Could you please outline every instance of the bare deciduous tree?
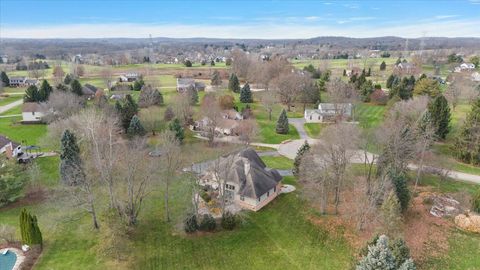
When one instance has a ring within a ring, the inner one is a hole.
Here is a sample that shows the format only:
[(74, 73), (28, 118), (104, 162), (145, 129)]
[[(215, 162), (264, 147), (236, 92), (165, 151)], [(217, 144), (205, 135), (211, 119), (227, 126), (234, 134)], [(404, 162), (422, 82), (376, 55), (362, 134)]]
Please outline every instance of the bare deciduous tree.
[(207, 136), (209, 145), (212, 146), (214, 145), (214, 140), (217, 126), (219, 122), (222, 118), (221, 111), (220, 107), (214, 94), (208, 94), (203, 97), (201, 108), (201, 112), (205, 119), (205, 123), (204, 130)]
[(170, 200), (170, 186), (172, 182), (175, 178), (177, 171), (181, 168), (182, 162), (182, 158), (180, 145), (173, 132), (169, 131), (166, 131), (161, 134), (161, 143), (159, 147), (162, 153), (161, 163), (161, 167), (163, 170), (163, 182), (165, 186), (164, 193), (165, 214), (165, 218), (168, 223), (171, 219), (170, 214), (170, 209), (169, 204)]
[(258, 131), (258, 127), (255, 120), (244, 120), (239, 123), (239, 124), (237, 128), (237, 132), (239, 136), (239, 139), (244, 142), (246, 146), (249, 146), (253, 138), (254, 138)]
[(77, 95), (70, 92), (54, 91), (49, 97), (48, 101), (42, 104), (42, 109), (45, 113), (44, 120), (48, 123), (50, 123), (60, 119), (65, 119), (79, 112), (84, 106), (84, 100)]
[(285, 73), (276, 78), (274, 82), (276, 95), (283, 104), (287, 106), (288, 111), (290, 111), (292, 106), (296, 100), (304, 85), (303, 82), (304, 80), (303, 75), (293, 72)]

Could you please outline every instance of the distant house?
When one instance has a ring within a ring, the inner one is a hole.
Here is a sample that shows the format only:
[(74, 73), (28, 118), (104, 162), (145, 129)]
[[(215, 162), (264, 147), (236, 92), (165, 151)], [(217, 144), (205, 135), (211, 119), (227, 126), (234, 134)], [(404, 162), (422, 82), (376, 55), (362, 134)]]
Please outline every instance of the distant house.
[(415, 64), (406, 62), (401, 62), (395, 66), (395, 69), (400, 72), (407, 74), (413, 74), (416, 72), (416, 68)]
[(24, 77), (11, 77), (10, 76), (9, 81), (10, 86), (17, 87), (21, 87), (34, 85), (38, 85), (39, 81), (36, 79)]
[[(217, 122), (215, 128), (215, 132), (219, 134), (230, 136), (238, 135), (238, 128), (240, 124), (240, 121), (244, 119), (242, 115), (238, 112), (234, 110), (226, 110), (221, 113), (222, 117)], [(195, 122), (192, 128), (194, 131), (198, 131), (200, 132), (204, 131), (210, 125), (211, 121), (209, 118), (205, 117), (200, 120)]]
[(192, 78), (177, 78), (177, 91), (180, 92), (186, 92), (187, 90), (191, 88), (196, 90), (197, 91), (204, 91), (206, 87), (204, 83), (202, 82), (197, 82)]
[(127, 73), (125, 74), (120, 76), (119, 79), (120, 82), (132, 82), (136, 81), (139, 77), (139, 74), (137, 73)]
[(13, 156), (14, 149), (16, 149), (19, 145), (19, 144), (13, 141), (2, 135), (0, 135), (0, 154), (1, 154), (5, 153), (8, 158), (14, 157)]
[(40, 104), (38, 103), (32, 102), (28, 102), (23, 104), (22, 113), (22, 119), (23, 117), (22, 123), (40, 123), (42, 122), (42, 118), (45, 114)]
[(13, 86), (17, 87), (20, 86), (24, 86), (25, 84), (25, 82), (27, 78), (25, 77), (10, 77), (9, 79), (9, 83), (13, 88)]
[(462, 63), (462, 64), (456, 67), (455, 66), (454, 72), (471, 71), (473, 71), (475, 68), (475, 64), (471, 63)]
[(25, 86), (39, 85), (37, 84), (39, 84), (39, 80), (35, 79), (33, 79), (27, 78), (25, 81)]
[(90, 84), (86, 84), (82, 86), (82, 94), (85, 96), (89, 97), (93, 97), (97, 91), (98, 89), (98, 88)]
[(479, 82), (480, 82), (480, 74), (479, 72), (476, 72), (472, 73), (471, 77), (472, 81)]
[(318, 109), (309, 110), (305, 110), (304, 115), (306, 122), (317, 122), (317, 123), (333, 121), (339, 118), (343, 119), (347, 119), (352, 117), (353, 105), (350, 103), (321, 103), (318, 105)]
[[(215, 189), (219, 192), (223, 192), (223, 188), (219, 188), (218, 184), (225, 185), (225, 190), (228, 201), (234, 203), (244, 209), (255, 211), (259, 210), (273, 200), (280, 194), (282, 177), (276, 169), (267, 169), (265, 164), (255, 151), (249, 148), (219, 159), (218, 166), (214, 165), (207, 169), (201, 179), (201, 185)], [(221, 170), (227, 170), (220, 173), (215, 173), (215, 167)], [(225, 175), (225, 179), (216, 179)]]

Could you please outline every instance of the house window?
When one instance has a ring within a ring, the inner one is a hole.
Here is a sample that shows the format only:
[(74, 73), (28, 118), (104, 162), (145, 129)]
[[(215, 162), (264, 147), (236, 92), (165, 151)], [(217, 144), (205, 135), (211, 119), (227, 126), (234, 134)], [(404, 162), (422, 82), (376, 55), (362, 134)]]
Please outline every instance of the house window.
[(32, 112), (32, 115), (35, 115), (35, 112)]
[(235, 186), (234, 185), (226, 184), (225, 188), (226, 186), (226, 189), (232, 190), (235, 190)]
[(317, 120), (320, 120), (320, 115), (319, 115)]
[(276, 191), (276, 185), (273, 189), (274, 194)]
[(245, 197), (244, 196), (240, 196), (240, 200), (243, 201), (245, 200)]
[(312, 120), (312, 115), (310, 115), (310, 120)]
[(267, 191), (267, 198), (270, 194), (269, 191)]

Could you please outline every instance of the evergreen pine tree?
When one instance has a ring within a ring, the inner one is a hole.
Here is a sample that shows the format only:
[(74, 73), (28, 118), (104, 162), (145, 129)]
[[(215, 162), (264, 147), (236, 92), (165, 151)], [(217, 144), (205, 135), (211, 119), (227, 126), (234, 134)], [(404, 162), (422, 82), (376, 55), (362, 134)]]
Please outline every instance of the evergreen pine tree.
[(184, 138), (184, 136), (185, 138), (183, 126), (182, 128), (180, 121), (176, 118), (169, 124), (169, 130), (173, 131), (175, 135), (175, 136), (179, 142), (179, 143), (183, 143)]
[(217, 70), (215, 70), (212, 75), (211, 80), (211, 85), (214, 86), (218, 86), (222, 84), (222, 80), (220, 74)]
[(249, 84), (247, 82), (242, 88), (240, 92), (240, 101), (243, 103), (251, 103), (253, 102), (252, 95)]
[(140, 91), (145, 84), (144, 80), (141, 78), (140, 78), (134, 82), (132, 90), (133, 89), (135, 91)]
[(120, 117), (121, 123), (121, 125), (125, 132), (129, 129), (130, 123), (134, 115), (138, 114), (138, 106), (134, 100), (133, 99), (131, 95), (126, 95), (126, 96), (122, 103), (121, 103), (117, 101), (115, 105), (116, 110)]
[(347, 73), (345, 69), (343, 70), (343, 74), (341, 75), (346, 76), (347, 76)]
[(392, 171), (388, 174), (391, 180), (394, 187), (395, 193), (397, 197), (400, 204), (401, 210), (403, 212), (405, 212), (408, 208), (410, 202), (411, 196), (407, 183), (407, 178), (405, 174), (406, 173)]
[(20, 222), (20, 229), (22, 241), (22, 243), (29, 245), (40, 245), (40, 247), (43, 243), (43, 240), (41, 232), (38, 226), (38, 224), (36, 216), (33, 216), (24, 208), (21, 213), (19, 218)]
[(381, 65), (380, 63), (380, 69), (381, 71), (385, 71), (386, 69), (386, 65), (385, 61), (382, 61)]
[(3, 86), (8, 86), (10, 85), (9, 81), (9, 77), (7, 75), (3, 70), (0, 75), (0, 79), (3, 84)]
[(369, 68), (366, 74), (367, 77), (370, 77), (371, 75), (371, 68)]
[(289, 130), (289, 124), (287, 114), (285, 109), (283, 109), (277, 121), (276, 128), (276, 133), (281, 134), (288, 134)]
[(73, 93), (79, 96), (82, 96), (83, 94), (82, 90), (82, 86), (78, 80), (74, 79), (71, 83), (71, 85), (70, 83), (72, 93)]
[(127, 134), (132, 137), (137, 136), (143, 136), (147, 133), (146, 132), (142, 124), (141, 123), (139, 118), (135, 115), (131, 119), (129, 127), (127, 131)]
[(368, 253), (359, 263), (356, 267), (356, 270), (396, 270), (395, 263), (395, 259), (390, 250), (388, 244), (388, 237), (384, 235), (379, 237), (375, 246), (368, 246)]
[(396, 234), (400, 231), (400, 227), (402, 222), (401, 215), (401, 209), (400, 204), (396, 195), (394, 191), (390, 191), (387, 197), (383, 202), (381, 206), (381, 213), (383, 224), (383, 228), (387, 234), (391, 236)]
[(463, 161), (467, 163), (476, 165), (480, 165), (480, 102), (480, 98), (478, 98), (472, 105), (471, 111), (468, 114), (465, 122), (463, 126), (459, 135), (456, 139), (455, 146), (456, 156)]
[(63, 132), (61, 140), (60, 168), (60, 174), (62, 183), (69, 185), (75, 185), (84, 181), (85, 175), (83, 168), (82, 161), (80, 157), (80, 149), (77, 143), (76, 136), (71, 132), (68, 129)]
[(431, 118), (431, 123), (435, 129), (435, 133), (438, 138), (445, 139), (449, 131), (449, 126), (451, 117), (450, 108), (447, 99), (442, 95), (438, 95), (434, 100), (429, 103), (428, 108)]
[(386, 87), (390, 89), (392, 88), (394, 80), (395, 80), (395, 77), (392, 73), (388, 78), (386, 83)]
[(64, 84), (69, 85), (70, 85), (73, 80), (72, 76), (73, 77), (71, 74), (66, 74), (65, 78), (64, 79)]
[(390, 243), (390, 247), (392, 251), (392, 254), (395, 258), (396, 266), (400, 268), (402, 264), (403, 264), (408, 260), (410, 259), (410, 251), (404, 240), (401, 238), (399, 238)]
[(298, 149), (297, 154), (294, 160), (294, 166), (292, 170), (292, 172), (296, 177), (299, 173), (299, 169), (301, 162), (302, 157), (310, 150), (310, 146), (306, 140), (305, 140), (304, 144)]
[(237, 76), (235, 75), (237, 74), (232, 73), (229, 80), (228, 89), (236, 93), (239, 93), (241, 89), (240, 88), (240, 84)]
[(31, 85), (25, 90), (25, 94), (23, 99), (25, 103), (26, 102), (38, 102), (40, 98), (39, 97), (39, 92), (37, 86), (33, 85)]
[(53, 89), (50, 85), (47, 80), (43, 80), (43, 81), (38, 92), (39, 96), (39, 100), (37, 101), (42, 102), (47, 101)]

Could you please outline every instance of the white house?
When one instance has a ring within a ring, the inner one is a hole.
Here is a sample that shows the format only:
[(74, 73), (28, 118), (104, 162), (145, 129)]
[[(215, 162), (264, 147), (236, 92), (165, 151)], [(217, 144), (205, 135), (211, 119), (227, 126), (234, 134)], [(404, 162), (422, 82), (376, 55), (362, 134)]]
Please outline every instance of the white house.
[(14, 149), (18, 147), (20, 145), (4, 136), (0, 135), (0, 154), (6, 153), (7, 158), (11, 158), (13, 155)]
[(45, 114), (40, 104), (38, 103), (32, 102), (28, 102), (23, 104), (22, 113), (22, 119), (23, 117), (22, 123), (40, 123), (42, 122), (42, 118)]
[(120, 76), (119, 79), (120, 82), (133, 82), (137, 80), (140, 76), (138, 73), (127, 73), (125, 74)]
[(350, 103), (321, 103), (318, 105), (318, 109), (309, 110), (305, 110), (304, 115), (306, 122), (318, 123), (332, 121), (338, 118), (347, 119), (352, 117), (353, 105)]
[(475, 64), (471, 63), (462, 63), (462, 64), (454, 68), (454, 72), (471, 71), (475, 69)]
[(10, 86), (21, 86), (25, 85), (25, 82), (27, 78), (25, 77), (11, 77), (10, 76), (9, 81)]
[[(218, 183), (224, 184), (228, 200), (234, 203), (244, 209), (255, 211), (259, 210), (278, 196), (281, 191), (281, 183), (282, 177), (276, 169), (267, 169), (265, 164), (253, 149), (249, 148), (225, 157), (220, 158), (219, 166), (214, 165), (206, 171), (201, 180), (201, 184), (205, 186), (209, 186), (222, 192), (218, 187)], [(227, 170), (227, 172), (215, 173), (215, 167)], [(216, 179), (217, 176), (221, 177), (225, 176), (226, 179)]]

